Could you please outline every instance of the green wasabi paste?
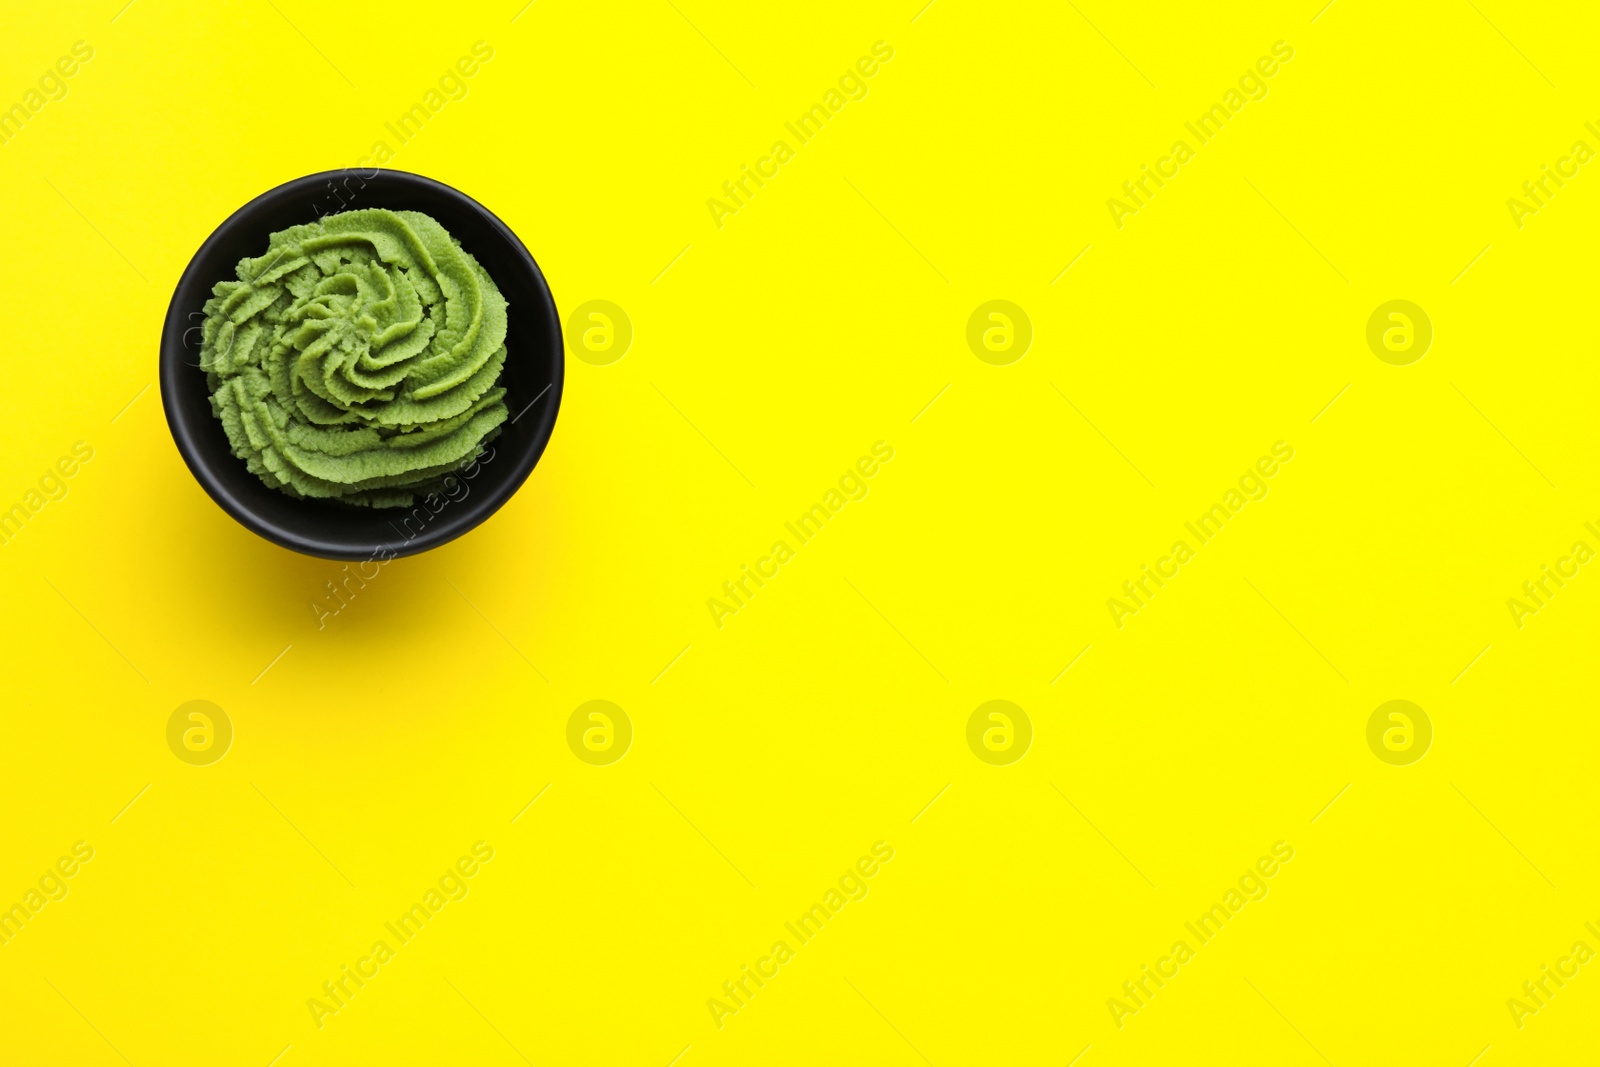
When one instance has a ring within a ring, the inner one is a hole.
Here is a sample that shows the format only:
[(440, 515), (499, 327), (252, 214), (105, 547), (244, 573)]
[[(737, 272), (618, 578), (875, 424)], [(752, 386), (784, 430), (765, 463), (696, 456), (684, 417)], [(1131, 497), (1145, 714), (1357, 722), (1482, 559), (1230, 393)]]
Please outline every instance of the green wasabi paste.
[(328, 498), (371, 507), (410, 506), (416, 497), (440, 491), (446, 477), (474, 461), (508, 418), (504, 388), (496, 385), (506, 358), (507, 303), (489, 275), (437, 221), (418, 212), (369, 209), (331, 215), (272, 234), (265, 255), (238, 263), (238, 281), (219, 282), (204, 307), (200, 366), (208, 375), (213, 410), (223, 425), (233, 451), (264, 483), (294, 497)]

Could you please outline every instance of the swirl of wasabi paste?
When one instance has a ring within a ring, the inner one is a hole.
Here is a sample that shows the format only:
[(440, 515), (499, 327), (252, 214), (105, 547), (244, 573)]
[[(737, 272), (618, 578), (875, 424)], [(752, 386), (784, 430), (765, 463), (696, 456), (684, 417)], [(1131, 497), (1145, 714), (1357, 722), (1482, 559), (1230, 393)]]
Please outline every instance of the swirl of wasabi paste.
[(475, 460), (506, 420), (505, 389), (496, 385), (506, 357), (507, 303), (479, 263), (434, 219), (418, 212), (369, 209), (344, 212), (271, 234), (265, 255), (239, 261), (236, 281), (218, 282), (205, 306), (200, 366), (208, 375), (213, 411), (222, 423), (233, 451), (264, 483), (294, 497), (328, 498), (369, 507), (410, 506), (416, 497), (440, 491), (447, 477)]

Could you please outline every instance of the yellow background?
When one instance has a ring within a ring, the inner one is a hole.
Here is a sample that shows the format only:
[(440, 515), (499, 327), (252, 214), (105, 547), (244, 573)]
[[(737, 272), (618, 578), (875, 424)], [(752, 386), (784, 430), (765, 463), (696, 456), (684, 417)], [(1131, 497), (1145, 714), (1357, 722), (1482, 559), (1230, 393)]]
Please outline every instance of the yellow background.
[[(1588, 566), (1519, 630), (1505, 603), (1600, 520), (1594, 441), (1595, 164), (1518, 229), (1505, 203), (1600, 120), (1593, 12), (1582, 5), (1251, 3), (1225, 13), (1181, 5), (830, 2), (779, 9), (706, 0), (332, 5), (296, 0), (10, 4), (0, 45), (0, 103), (20, 98), (79, 39), (95, 55), (0, 153), (8, 339), (0, 417), (0, 505), (10, 507), (79, 439), (96, 457), (0, 553), (5, 639), (0, 904), (19, 900), (76, 840), (96, 854), (0, 953), (0, 1061), (89, 1064), (622, 1063), (1123, 1064), (1494, 1064), (1575, 1062), (1598, 1036), (1600, 965), (1590, 964), (1519, 1030), (1505, 1003), (1599, 924), (1592, 670), (1600, 581)], [(632, 318), (632, 350), (608, 367), (573, 359), (550, 451), (515, 499), (474, 533), (424, 556), (394, 562), (319, 632), (310, 604), (341, 569), (254, 538), (203, 495), (170, 443), (155, 382), (160, 324), (177, 277), (208, 232), (248, 198), (300, 174), (353, 164), (381, 137), (398, 150), (392, 164), (452, 183), (500, 214), (534, 251), (562, 309), (609, 299)], [(719, 630), (705, 604), (880, 439), (896, 450), (870, 487)], [(1121, 630), (1105, 604), (1280, 439), (1296, 457)], [(1115, 227), (1105, 204), (1281, 39), (1295, 57), (1140, 213)], [(896, 858), (739, 1013), (717, 1028), (706, 1005), (880, 839)], [(496, 858), (320, 1030), (306, 1005), (480, 839)], [(1280, 839), (1296, 858), (1120, 1030), (1106, 1005)], [(881, 39), (894, 60), (720, 230), (705, 205)], [(637, 734), (620, 763), (588, 767), (566, 747), (567, 716), (593, 698), (624, 707)], [(1426, 308), (1436, 339), (1420, 363), (1390, 367), (1367, 349), (1367, 317), (1391, 298)], [(1367, 717), (1391, 698), (1425, 708), (1436, 737), (1420, 763), (1389, 767), (1366, 747)], [(1036, 736), (1020, 763), (990, 767), (966, 747), (967, 716), (993, 698), (1025, 708)], [(237, 735), (221, 762), (193, 768), (166, 747), (168, 716), (194, 698), (225, 708)], [(991, 298), (1024, 307), (1036, 334), (1020, 362), (989, 366), (966, 346), (967, 317)], [(384, 130), (480, 39), (495, 58), (404, 148)]]

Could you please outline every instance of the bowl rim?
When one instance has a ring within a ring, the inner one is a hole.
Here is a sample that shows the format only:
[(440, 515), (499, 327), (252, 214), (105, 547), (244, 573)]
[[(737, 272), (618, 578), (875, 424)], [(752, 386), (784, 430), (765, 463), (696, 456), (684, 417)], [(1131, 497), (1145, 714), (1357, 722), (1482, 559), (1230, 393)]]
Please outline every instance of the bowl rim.
[[(229, 449), (218, 456), (198, 439), (198, 431), (178, 400), (183, 374), (200, 372), (184, 360), (189, 308), (180, 304), (180, 294), (198, 284), (207, 298), (212, 285), (225, 278), (199, 279), (196, 272), (214, 248), (250, 225), (263, 208), (302, 194), (316, 194), (322, 187), (355, 173), (348, 168), (313, 173), (278, 184), (252, 198), (222, 221), (196, 250), (176, 282), (165, 317), (159, 348), (159, 376), (162, 405), (172, 439), (190, 472), (211, 499), (236, 521), (259, 536), (282, 547), (313, 557), (337, 560), (391, 559), (420, 553), (452, 541), (486, 521), (518, 491), (539, 462), (553, 434), (564, 387), (565, 355), (559, 313), (543, 271), (519, 237), (495, 214), (468, 194), (436, 179), (407, 171), (376, 167), (360, 182), (384, 181), (414, 188), (421, 196), (443, 197), (480, 216), (530, 268), (535, 284), (529, 306), (543, 309), (545, 337), (553, 354), (550, 385), (529, 406), (551, 394), (535, 417), (532, 440), (510, 476), (471, 503), (434, 516), (419, 533), (390, 542), (321, 537), (287, 529), (263, 516), (232, 491), (216, 471), (222, 463), (237, 465), (242, 462)], [(540, 327), (536, 323), (529, 331), (537, 337)], [(315, 213), (314, 220), (337, 212)]]

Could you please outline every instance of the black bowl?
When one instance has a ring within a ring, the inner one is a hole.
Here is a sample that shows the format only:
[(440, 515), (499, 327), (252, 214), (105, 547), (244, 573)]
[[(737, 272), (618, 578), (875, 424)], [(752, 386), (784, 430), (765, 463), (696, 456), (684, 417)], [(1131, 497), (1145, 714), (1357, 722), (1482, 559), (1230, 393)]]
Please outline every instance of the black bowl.
[[(508, 501), (532, 471), (551, 437), (562, 394), (564, 355), (558, 314), (544, 277), (528, 250), (503, 222), (469, 196), (432, 179), (405, 172), (343, 170), (309, 175), (270, 189), (235, 212), (210, 235), (183, 272), (169, 307), (162, 336), (160, 378), (163, 403), (171, 434), (190, 471), (213, 500), (245, 527), (280, 546), (326, 559), (365, 560), (413, 554), (442, 545), (477, 526)], [(269, 234), (348, 207), (421, 211), (433, 217), (479, 261), (508, 300), (507, 358), (501, 380), (511, 415), (481, 461), (466, 469), (450, 494), (408, 508), (366, 508), (325, 500), (295, 499), (265, 485), (233, 454), (221, 423), (212, 412), (206, 376), (199, 368), (201, 310), (217, 282), (235, 279), (238, 260), (265, 252)]]

